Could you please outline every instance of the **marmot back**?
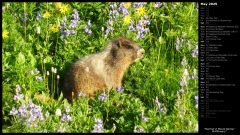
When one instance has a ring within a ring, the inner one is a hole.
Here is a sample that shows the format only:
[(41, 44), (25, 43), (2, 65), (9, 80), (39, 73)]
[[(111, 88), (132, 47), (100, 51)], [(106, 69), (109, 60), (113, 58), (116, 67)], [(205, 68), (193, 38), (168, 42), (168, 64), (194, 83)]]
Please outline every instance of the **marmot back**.
[(138, 59), (142, 58), (145, 51), (137, 43), (130, 39), (124, 37), (120, 37), (110, 41), (109, 45), (102, 51), (98, 53), (83, 57), (71, 65), (71, 66), (64, 79), (64, 84), (63, 91), (64, 97), (70, 100), (79, 96), (79, 94), (83, 94), (91, 97), (95, 95), (98, 90), (103, 91), (122, 86), (122, 79), (125, 72), (129, 66), (131, 64)]

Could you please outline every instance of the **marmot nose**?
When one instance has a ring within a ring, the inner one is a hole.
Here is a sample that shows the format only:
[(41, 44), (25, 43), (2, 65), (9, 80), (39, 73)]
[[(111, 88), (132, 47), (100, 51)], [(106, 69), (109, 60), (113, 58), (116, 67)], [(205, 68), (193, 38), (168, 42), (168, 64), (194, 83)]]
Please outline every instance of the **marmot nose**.
[(142, 53), (142, 56), (145, 52), (146, 51), (142, 48), (141, 47), (139, 51), (141, 55)]

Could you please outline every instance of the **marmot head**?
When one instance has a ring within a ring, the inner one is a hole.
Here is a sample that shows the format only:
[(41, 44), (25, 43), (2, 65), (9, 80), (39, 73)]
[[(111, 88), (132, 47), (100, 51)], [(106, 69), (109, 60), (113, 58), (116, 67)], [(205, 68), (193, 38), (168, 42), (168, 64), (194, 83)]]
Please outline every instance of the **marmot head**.
[(140, 47), (138, 43), (135, 42), (131, 39), (124, 37), (119, 37), (111, 41), (110, 46), (111, 44), (111, 55), (117, 59), (119, 58), (117, 57), (121, 57), (122, 59), (126, 59), (130, 60), (129, 62), (131, 63), (142, 58), (143, 58), (145, 51), (142, 47)]

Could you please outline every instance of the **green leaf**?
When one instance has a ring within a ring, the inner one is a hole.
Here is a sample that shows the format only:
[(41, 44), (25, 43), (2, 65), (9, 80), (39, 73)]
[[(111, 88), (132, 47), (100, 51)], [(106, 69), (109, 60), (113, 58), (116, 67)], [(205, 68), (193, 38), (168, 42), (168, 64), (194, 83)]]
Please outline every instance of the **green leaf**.
[(159, 43), (161, 44), (165, 44), (166, 43), (165, 39), (161, 36), (160, 38), (159, 36)]
[(37, 50), (39, 51), (42, 47), (38, 42), (36, 45)]
[(178, 34), (172, 29), (170, 30), (169, 28), (165, 33), (167, 36), (168, 37), (170, 38), (176, 36)]
[(30, 58), (30, 62), (32, 66), (35, 66), (36, 62), (36, 59), (35, 58), (29, 50), (28, 52), (28, 58)]
[(27, 35), (29, 36), (29, 41), (32, 42), (34, 41), (33, 37), (31, 35)]
[(52, 62), (52, 58), (50, 56), (46, 56), (46, 58), (44, 58), (44, 63), (51, 63)]
[(25, 57), (21, 51), (18, 55), (16, 60), (18, 64), (24, 64), (25, 62)]
[(89, 50), (94, 50), (96, 48), (93, 46), (91, 47), (86, 48)]
[(61, 101), (63, 98), (63, 93), (61, 91), (60, 97), (59, 95), (58, 101)]

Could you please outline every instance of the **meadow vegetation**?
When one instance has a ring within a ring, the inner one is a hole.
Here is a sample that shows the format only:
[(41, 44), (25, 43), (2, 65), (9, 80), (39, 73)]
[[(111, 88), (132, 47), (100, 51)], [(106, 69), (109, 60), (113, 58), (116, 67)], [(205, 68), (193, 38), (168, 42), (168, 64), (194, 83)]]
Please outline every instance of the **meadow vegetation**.
[[(96, 2), (92, 3), (73, 3), (18, 2), (10, 3), (4, 2), (2, 6), (2, 125), (3, 132), (101, 132), (171, 132), (198, 132), (198, 126), (198, 8), (196, 3), (190, 2), (150, 2), (100, 3)], [(123, 88), (115, 89), (107, 93), (98, 93), (94, 99), (90, 99), (81, 95), (72, 104), (63, 98), (61, 91), (65, 72), (73, 62), (84, 56), (98, 52), (104, 48), (108, 41), (119, 36), (125, 36), (138, 42), (145, 50), (144, 58), (130, 66), (123, 79)], [(56, 103), (53, 99), (59, 100)]]

